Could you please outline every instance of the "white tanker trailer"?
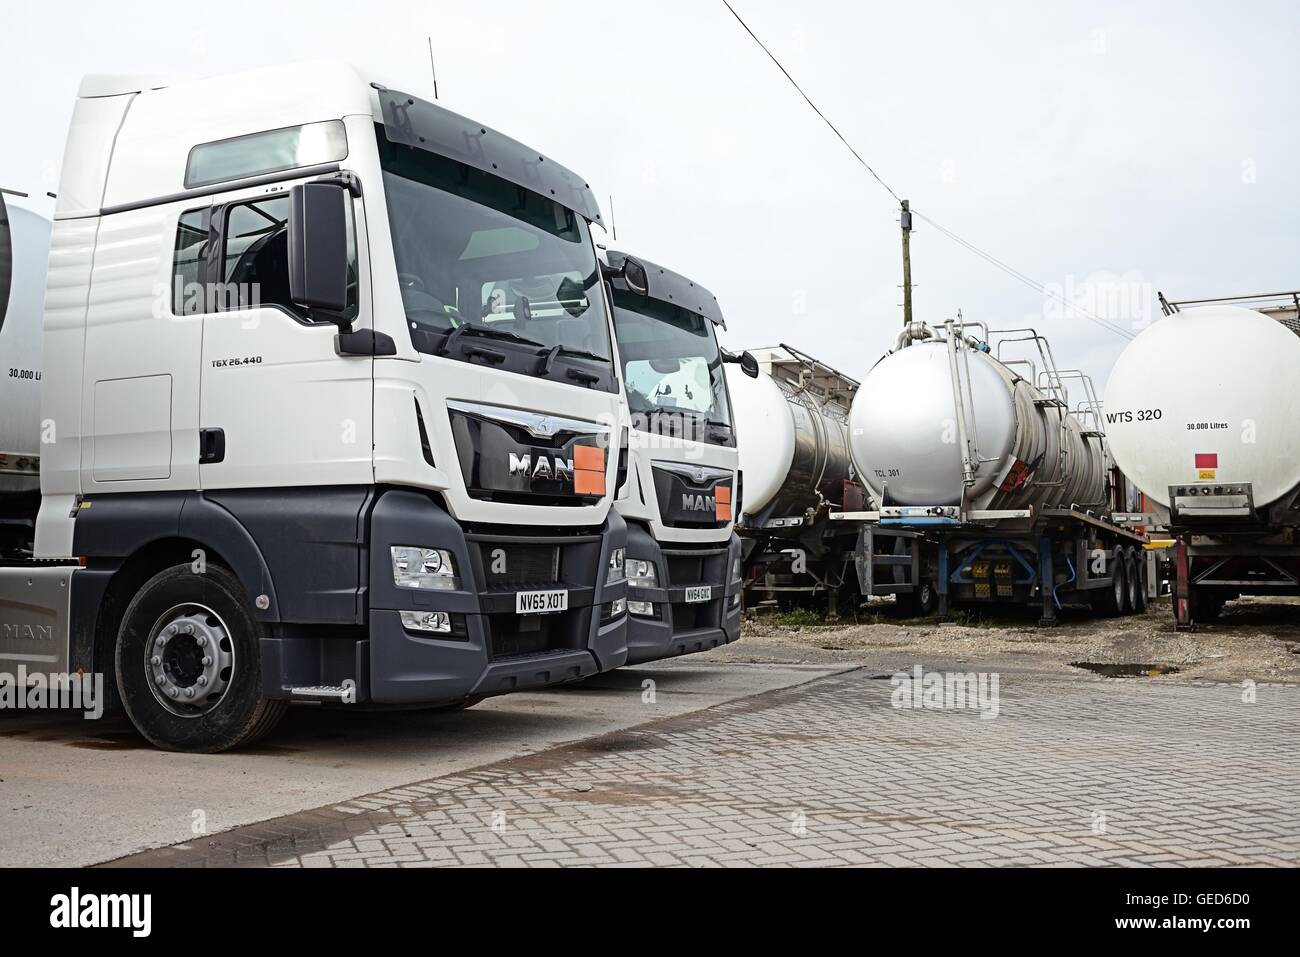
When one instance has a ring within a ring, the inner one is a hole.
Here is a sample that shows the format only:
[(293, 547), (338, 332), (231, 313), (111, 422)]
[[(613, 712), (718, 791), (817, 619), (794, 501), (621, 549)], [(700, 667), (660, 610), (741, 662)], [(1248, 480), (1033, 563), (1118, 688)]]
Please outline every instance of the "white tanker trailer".
[(741, 536), (748, 594), (773, 598), (826, 594), (834, 614), (837, 596), (846, 584), (856, 591), (851, 563), (854, 538), (839, 525), (828, 522), (831, 512), (865, 507), (864, 491), (854, 476), (848, 440), (848, 413), (858, 382), (791, 346), (747, 349), (759, 363), (760, 375), (753, 379), (727, 366), (728, 384), (733, 402), (743, 489), (737, 532)]
[(1163, 304), (1168, 316), (1142, 332), (1122, 353), (1111, 374), (1105, 393), (1105, 426), (1114, 461), (1145, 495), (1147, 509), (1174, 539), (1173, 594), (1176, 627), (1184, 629), (1217, 617), (1226, 602), (1242, 594), (1300, 595), (1300, 403), (1295, 377), (1300, 373), (1300, 293)]
[(50, 229), (49, 222), (33, 212), (7, 204), (0, 193), (0, 558), (28, 557), (21, 543), (31, 542), (33, 503), (39, 499), (40, 425), (40, 394), (43, 302)]
[(893, 348), (866, 375), (852, 403), (849, 441), (856, 469), (877, 507), (876, 511), (837, 514), (833, 519), (858, 529), (856, 563), (862, 595), (892, 595), (918, 612), (946, 614), (950, 603), (1041, 603), (1043, 624), (1053, 624), (1061, 605), (1086, 602), (1107, 615), (1139, 611), (1145, 607), (1144, 563), (1139, 560), (1144, 537), (1111, 521), (1113, 486), (1092, 383), (1082, 372), (1058, 370), (1047, 341), (1031, 329), (991, 332), (980, 323), (950, 322), (939, 328), (916, 322), (902, 331)]

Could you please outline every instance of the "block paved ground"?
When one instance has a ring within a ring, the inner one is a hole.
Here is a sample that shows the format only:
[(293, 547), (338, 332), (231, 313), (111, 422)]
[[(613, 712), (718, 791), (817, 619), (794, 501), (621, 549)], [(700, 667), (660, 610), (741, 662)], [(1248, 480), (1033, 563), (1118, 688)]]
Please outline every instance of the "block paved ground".
[(1121, 680), (1034, 674), (1001, 674), (998, 717), (982, 720), (978, 710), (900, 710), (892, 707), (890, 677), (860, 669), (592, 739), (229, 831), (203, 840), (119, 859), (108, 866), (292, 866), (313, 867), (639, 865), (794, 865), (973, 866), (994, 865), (1293, 865), (1300, 861), (1300, 687), (1259, 685), (1250, 704), (1239, 686), (1146, 679)]

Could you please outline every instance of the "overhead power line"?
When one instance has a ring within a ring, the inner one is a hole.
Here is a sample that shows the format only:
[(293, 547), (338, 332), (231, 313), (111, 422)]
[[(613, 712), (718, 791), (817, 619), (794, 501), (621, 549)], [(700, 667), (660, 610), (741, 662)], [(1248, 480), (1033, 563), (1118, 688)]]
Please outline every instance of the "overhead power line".
[(1134, 334), (1115, 323), (1092, 313), (1049, 289), (1035, 280), (1005, 263), (959, 236), (923, 213), (913, 209), (915, 215), (929, 224), (946, 237), (1038, 292), (1045, 297), (1063, 304), (1067, 309), (1093, 321), (1112, 332), (1127, 339), (1135, 338)]
[(857, 160), (896, 201), (901, 204), (902, 200), (896, 193), (863, 158), (836, 127), (813, 102), (776, 57), (748, 26), (727, 0), (722, 1), (734, 17), (780, 70), (813, 110), (835, 134)]
[[(972, 243), (964, 239), (913, 207), (910, 211), (932, 226), (946, 237), (1042, 295), (1062, 303), (1071, 311), (1126, 339), (1133, 339), (1134, 335), (1120, 326), (1091, 312), (1048, 290), (1045, 286)], [(772, 61), (814, 112), (831, 130), (855, 158), (906, 212), (908, 208), (898, 194), (873, 168), (813, 101), (779, 60), (746, 23), (728, 0), (721, 0), (728, 10), (755, 42)]]

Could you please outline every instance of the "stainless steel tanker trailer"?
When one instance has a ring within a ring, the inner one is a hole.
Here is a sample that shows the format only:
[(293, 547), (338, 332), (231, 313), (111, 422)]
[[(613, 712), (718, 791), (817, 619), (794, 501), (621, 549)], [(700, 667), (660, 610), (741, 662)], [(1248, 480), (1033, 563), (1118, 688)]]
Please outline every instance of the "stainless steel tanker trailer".
[(862, 485), (855, 479), (848, 441), (848, 412), (859, 382), (791, 346), (785, 345), (747, 350), (759, 361), (760, 375), (751, 379), (734, 366), (726, 367), (736, 421), (743, 492), (736, 530), (741, 537), (747, 602), (825, 597), (833, 614), (844, 592), (857, 592), (852, 553), (856, 539), (851, 530), (829, 520), (831, 512), (862, 509), (867, 504)]
[(1108, 382), (1105, 397), (1105, 428), (1115, 461), (1142, 491), (1151, 524), (1162, 526), (1173, 541), (1171, 571), (1175, 627), (1186, 630), (1218, 617), (1225, 603), (1243, 595), (1300, 595), (1300, 394), (1300, 292), (1214, 300), (1161, 301), (1166, 317), (1146, 329), (1120, 354)]
[(862, 595), (891, 595), (915, 612), (946, 614), (953, 604), (1040, 604), (1042, 624), (1054, 624), (1061, 606), (1082, 603), (1113, 616), (1145, 609), (1144, 534), (1112, 520), (1112, 513), (1123, 510), (1122, 485), (1107, 456), (1098, 403), (1090, 379), (1078, 370), (1058, 370), (1047, 341), (1032, 329), (990, 331), (981, 323), (949, 322), (940, 327), (915, 322), (903, 330), (892, 349), (867, 373), (853, 401), (850, 416), (850, 445), (857, 472), (876, 508), (870, 511), (834, 513), (830, 519), (856, 531), (855, 566)]

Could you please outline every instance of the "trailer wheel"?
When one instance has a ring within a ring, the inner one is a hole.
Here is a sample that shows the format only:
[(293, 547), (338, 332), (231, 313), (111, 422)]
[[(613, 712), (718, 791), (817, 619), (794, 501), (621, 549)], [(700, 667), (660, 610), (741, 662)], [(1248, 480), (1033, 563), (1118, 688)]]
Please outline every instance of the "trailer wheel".
[(1135, 547), (1131, 549), (1133, 561), (1133, 572), (1136, 582), (1136, 602), (1134, 608), (1134, 613), (1143, 614), (1148, 610), (1148, 598), (1147, 593), (1148, 583), (1146, 571), (1147, 566), (1145, 553), (1139, 548)]
[(918, 613), (923, 616), (929, 616), (934, 614), (938, 607), (938, 594), (935, 585), (927, 580), (922, 580), (916, 592), (916, 600)]
[(115, 658), (117, 683), (127, 714), (140, 733), (157, 747), (176, 751), (215, 753), (250, 744), (270, 732), (287, 710), (287, 701), (267, 699), (261, 687), (260, 639), (268, 630), (253, 618), (240, 584), (232, 573), (213, 563), (200, 575), (185, 563), (165, 569), (145, 583), (127, 606), (117, 640)]
[(902, 613), (911, 617), (927, 617), (935, 613), (938, 606), (938, 596), (936, 588), (932, 582), (924, 580), (918, 583), (913, 592), (896, 594), (895, 599), (896, 605)]
[(1115, 548), (1108, 561), (1110, 580), (1109, 586), (1098, 590), (1102, 593), (1093, 602), (1094, 611), (1098, 614), (1107, 617), (1114, 617), (1124, 613), (1127, 602), (1127, 590), (1124, 555), (1121, 549)]
[(1125, 596), (1124, 607), (1124, 614), (1137, 614), (1140, 610), (1140, 600), (1141, 586), (1136, 559), (1131, 549), (1124, 549), (1124, 556)]

